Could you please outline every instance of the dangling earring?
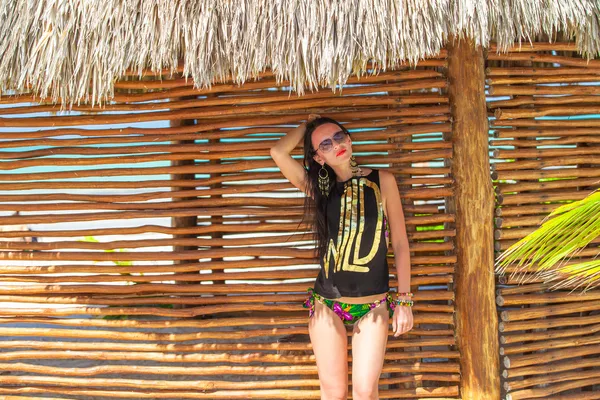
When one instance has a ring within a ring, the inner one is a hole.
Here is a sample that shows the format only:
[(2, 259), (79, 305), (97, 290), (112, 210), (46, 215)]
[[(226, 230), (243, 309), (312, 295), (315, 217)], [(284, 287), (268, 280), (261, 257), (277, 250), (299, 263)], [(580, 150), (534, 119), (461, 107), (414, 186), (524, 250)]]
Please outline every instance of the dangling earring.
[(320, 171), (319, 169), (318, 177), (318, 181), (319, 189), (322, 195), (326, 197), (328, 196), (329, 183), (329, 179), (328, 170), (322, 165)]
[(350, 159), (350, 164), (352, 171), (353, 176), (362, 176), (362, 171), (360, 167), (358, 165), (355, 159), (354, 155), (352, 155)]

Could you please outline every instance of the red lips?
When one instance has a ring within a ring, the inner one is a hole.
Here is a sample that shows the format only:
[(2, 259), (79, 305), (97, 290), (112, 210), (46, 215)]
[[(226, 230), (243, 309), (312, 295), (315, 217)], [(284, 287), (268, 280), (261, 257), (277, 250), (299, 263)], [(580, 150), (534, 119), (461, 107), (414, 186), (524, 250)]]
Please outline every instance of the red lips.
[(346, 151), (345, 149), (341, 149), (336, 155), (337, 156), (339, 156), (345, 153)]

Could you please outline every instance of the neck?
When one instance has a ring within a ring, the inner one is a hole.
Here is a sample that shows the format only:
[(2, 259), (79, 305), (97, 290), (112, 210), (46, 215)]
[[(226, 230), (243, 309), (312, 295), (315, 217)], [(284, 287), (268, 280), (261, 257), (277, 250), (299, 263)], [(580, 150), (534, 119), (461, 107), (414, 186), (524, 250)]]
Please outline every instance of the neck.
[(361, 173), (360, 167), (356, 167), (356, 170), (353, 171), (353, 169), (349, 163), (343, 165), (337, 166), (332, 166), (332, 168), (336, 174), (338, 182), (343, 182), (350, 179), (354, 176), (358, 176), (362, 174)]

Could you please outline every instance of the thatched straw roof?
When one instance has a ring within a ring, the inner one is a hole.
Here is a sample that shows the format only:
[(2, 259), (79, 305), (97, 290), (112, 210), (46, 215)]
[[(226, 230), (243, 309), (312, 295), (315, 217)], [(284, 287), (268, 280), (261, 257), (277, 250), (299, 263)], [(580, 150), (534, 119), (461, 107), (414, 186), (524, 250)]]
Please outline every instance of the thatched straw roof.
[(233, 77), (234, 82), (242, 83), (270, 66), (279, 80), (288, 80), (298, 93), (323, 85), (343, 84), (350, 75), (358, 73), (370, 58), (389, 68), (435, 54), (443, 47), (449, 35), (464, 33), (485, 46), (491, 41), (499, 43), (499, 49), (541, 34), (552, 35), (560, 30), (573, 37), (584, 57), (595, 57), (600, 51), (600, 0), (178, 0), (0, 0), (0, 82), (3, 90), (33, 91), (43, 98), (50, 96), (53, 101), (72, 102), (87, 101), (95, 103), (110, 99), (113, 93), (113, 82), (131, 68), (139, 74), (146, 68), (154, 70), (183, 68), (183, 74), (192, 78), (199, 88)]

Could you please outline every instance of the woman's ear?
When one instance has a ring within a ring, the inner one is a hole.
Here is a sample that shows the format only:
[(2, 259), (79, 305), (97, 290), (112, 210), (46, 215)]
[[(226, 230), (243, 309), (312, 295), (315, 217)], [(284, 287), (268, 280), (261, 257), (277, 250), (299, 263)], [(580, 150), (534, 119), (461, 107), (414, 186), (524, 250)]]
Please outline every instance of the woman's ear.
[(317, 154), (316, 153), (313, 157), (314, 160), (322, 166), (323, 166), (325, 162), (321, 156)]

